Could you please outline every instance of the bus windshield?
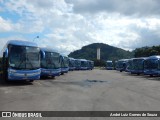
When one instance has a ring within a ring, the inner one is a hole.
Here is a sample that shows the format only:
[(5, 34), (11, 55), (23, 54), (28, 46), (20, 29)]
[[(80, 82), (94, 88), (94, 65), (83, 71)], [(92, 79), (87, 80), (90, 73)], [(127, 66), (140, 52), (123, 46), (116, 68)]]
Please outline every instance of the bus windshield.
[(9, 67), (10, 67), (14, 69), (36, 69), (40, 68), (40, 51), (38, 47), (34, 47), (22, 46), (13, 45), (9, 45)]
[(81, 64), (82, 67), (87, 67), (87, 61), (82, 61)]
[(61, 67), (69, 67), (69, 61), (68, 57), (62, 57), (61, 62)]
[(129, 60), (127, 63), (127, 68), (128, 70), (132, 70), (133, 69), (133, 65), (132, 60)]
[(60, 55), (58, 53), (52, 52), (45, 52), (45, 56), (44, 60), (43, 58), (41, 62), (42, 68), (51, 69), (55, 69), (53, 68), (57, 69), (55, 68), (60, 68), (60, 61), (59, 63)]
[(149, 60), (145, 60), (144, 68), (147, 69), (158, 69), (158, 60), (156, 59), (147, 59)]
[(113, 67), (113, 63), (111, 62), (107, 62), (107, 67)]
[(71, 67), (75, 67), (75, 60), (70, 60), (69, 63), (70, 68)]
[(118, 61), (117, 66), (119, 68), (123, 68), (125, 63), (124, 61)]
[(81, 61), (77, 60), (75, 60), (75, 66), (78, 67), (81, 65)]
[(133, 63), (133, 69), (138, 70), (143, 70), (143, 61), (145, 60), (141, 59), (134, 59), (132, 65)]

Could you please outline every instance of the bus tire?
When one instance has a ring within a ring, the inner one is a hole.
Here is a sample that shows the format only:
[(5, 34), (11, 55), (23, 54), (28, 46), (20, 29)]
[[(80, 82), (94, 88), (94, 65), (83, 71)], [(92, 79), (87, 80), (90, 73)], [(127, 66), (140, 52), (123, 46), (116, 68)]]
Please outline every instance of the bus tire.
[(150, 77), (153, 77), (153, 75), (150, 75)]
[(35, 80), (29, 80), (29, 82), (33, 82)]

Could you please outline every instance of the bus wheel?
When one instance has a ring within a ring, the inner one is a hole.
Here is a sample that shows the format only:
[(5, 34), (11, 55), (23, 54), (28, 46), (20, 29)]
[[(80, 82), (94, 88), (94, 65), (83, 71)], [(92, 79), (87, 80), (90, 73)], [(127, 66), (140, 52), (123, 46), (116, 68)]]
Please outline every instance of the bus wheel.
[(29, 82), (33, 82), (35, 80), (29, 80)]
[(139, 75), (140, 75), (140, 73), (136, 74)]
[(153, 75), (150, 75), (150, 77), (153, 77)]

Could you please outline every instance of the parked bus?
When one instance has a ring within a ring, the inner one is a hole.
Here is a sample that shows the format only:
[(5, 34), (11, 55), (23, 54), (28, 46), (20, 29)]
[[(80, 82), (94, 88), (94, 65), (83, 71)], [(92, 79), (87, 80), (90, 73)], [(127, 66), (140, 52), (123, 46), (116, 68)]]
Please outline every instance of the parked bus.
[(106, 60), (106, 69), (109, 70), (113, 70), (114, 69), (113, 64), (113, 62), (108, 60), (107, 62)]
[(2, 79), (3, 75), (2, 62), (2, 58), (0, 58), (0, 79)]
[(69, 70), (71, 71), (75, 70), (75, 59), (73, 58), (69, 58)]
[(121, 72), (126, 70), (128, 59), (120, 59), (122, 60), (118, 60), (116, 64), (116, 70), (120, 71)]
[(127, 66), (125, 71), (127, 72), (131, 72), (133, 68), (133, 62), (132, 64), (133, 59), (129, 59), (127, 63), (126, 62)]
[(88, 60), (88, 70), (90, 70), (94, 69), (94, 61)]
[(144, 62), (144, 75), (148, 75), (152, 76), (156, 75), (156, 76), (160, 75), (160, 56), (156, 55), (158, 56), (151, 56), (147, 58)]
[(69, 58), (66, 56), (61, 55), (60, 58), (61, 68), (61, 72), (62, 76), (64, 73), (68, 73), (69, 69)]
[(35, 43), (27, 41), (11, 40), (5, 45), (5, 46), (0, 55), (2, 59), (2, 63), (3, 79), (6, 81), (22, 80), (26, 80), (32, 82), (35, 80), (40, 79), (40, 71), (41, 73), (40, 66), (40, 48)]
[(60, 63), (60, 54), (54, 51), (53, 49), (49, 48), (41, 48), (41, 77), (46, 77), (50, 76), (52, 77), (59, 76), (61, 72)]
[(75, 70), (80, 70), (81, 68), (81, 60), (79, 59), (75, 59)]
[(81, 65), (80, 69), (83, 70), (87, 70), (88, 66), (88, 61), (85, 59), (80, 59), (81, 63)]
[(133, 58), (132, 61), (132, 65), (131, 74), (135, 74), (139, 75), (144, 73), (144, 62), (146, 58), (142, 57), (144, 58), (140, 57), (142, 58)]

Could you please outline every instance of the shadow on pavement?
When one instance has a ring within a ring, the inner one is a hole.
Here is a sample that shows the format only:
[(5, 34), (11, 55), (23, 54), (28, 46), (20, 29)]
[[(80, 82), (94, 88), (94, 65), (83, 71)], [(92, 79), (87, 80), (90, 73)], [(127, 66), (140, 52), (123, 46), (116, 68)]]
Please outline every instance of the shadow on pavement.
[(20, 86), (33, 85), (33, 83), (25, 81), (13, 81), (15, 82), (11, 81), (7, 82), (0, 81), (0, 87), (4, 87), (3, 86), (7, 87), (8, 85), (8, 87), (11, 86)]
[(148, 75), (146, 75), (140, 74), (140, 75), (128, 73), (126, 72), (122, 75), (125, 76), (131, 76), (139, 78), (144, 78), (148, 80), (151, 80), (160, 81), (160, 76), (152, 76), (152, 77)]
[(11, 86), (20, 86), (33, 85), (33, 83), (28, 81), (20, 81), (18, 80), (5, 82), (0, 76), (0, 87), (4, 87), (3, 86), (7, 87), (8, 85), (8, 87)]

